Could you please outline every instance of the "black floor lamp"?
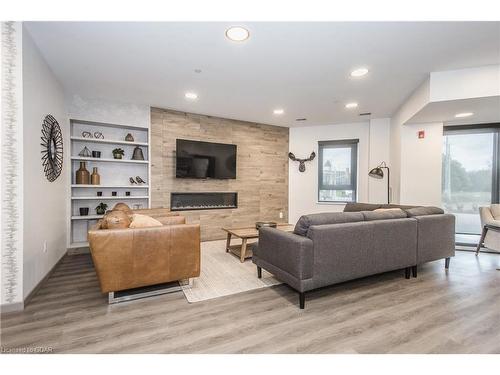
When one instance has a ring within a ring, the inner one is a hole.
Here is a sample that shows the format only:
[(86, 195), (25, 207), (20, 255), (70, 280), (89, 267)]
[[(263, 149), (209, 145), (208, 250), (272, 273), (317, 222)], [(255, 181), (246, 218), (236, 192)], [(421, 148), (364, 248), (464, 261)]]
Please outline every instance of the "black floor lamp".
[(387, 202), (389, 205), (390, 201), (390, 171), (385, 162), (386, 161), (382, 161), (379, 166), (370, 170), (369, 175), (371, 177), (378, 179), (382, 179), (384, 178), (384, 174), (383, 169), (387, 169)]

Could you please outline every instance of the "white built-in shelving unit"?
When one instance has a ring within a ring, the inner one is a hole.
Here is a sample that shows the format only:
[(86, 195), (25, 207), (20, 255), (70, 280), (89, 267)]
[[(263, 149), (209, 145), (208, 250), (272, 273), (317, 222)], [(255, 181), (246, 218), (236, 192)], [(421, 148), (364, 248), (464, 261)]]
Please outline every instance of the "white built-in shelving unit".
[[(125, 202), (132, 208), (150, 208), (150, 202), (150, 137), (149, 128), (142, 126), (120, 125), (72, 119), (70, 123), (70, 156), (71, 168), (69, 168), (71, 174), (69, 191), (71, 192), (68, 202), (69, 213), (70, 211), (68, 247), (72, 248), (88, 246), (87, 237), (87, 231), (103, 215), (97, 215), (95, 209), (100, 202), (106, 203), (110, 210), (117, 202)], [(93, 168), (97, 166), (101, 185), (86, 185), (76, 184), (76, 172), (80, 166), (80, 162), (85, 162), (87, 170), (92, 174)], [(91, 151), (101, 151), (101, 158), (78, 156), (85, 146)], [(145, 160), (131, 160), (135, 146), (139, 146), (142, 150)], [(114, 159), (112, 153), (114, 148), (122, 148), (125, 152), (123, 159)], [(95, 132), (100, 132), (104, 137), (103, 139), (82, 137), (82, 132), (90, 132), (93, 136)], [(131, 184), (128, 178), (140, 176), (147, 183), (143, 184)], [(88, 216), (80, 216), (80, 207), (89, 207), (89, 212)], [(129, 132), (134, 138), (133, 142), (124, 141)], [(99, 191), (102, 196), (96, 196)], [(117, 196), (112, 196), (114, 191)]]

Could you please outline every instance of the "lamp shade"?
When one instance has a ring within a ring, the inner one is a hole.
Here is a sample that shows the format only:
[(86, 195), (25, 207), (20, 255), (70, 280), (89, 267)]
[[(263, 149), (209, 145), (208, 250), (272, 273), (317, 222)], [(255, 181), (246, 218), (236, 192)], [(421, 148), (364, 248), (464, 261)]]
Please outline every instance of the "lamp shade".
[(378, 179), (383, 179), (384, 175), (384, 174), (383, 170), (379, 167), (375, 167), (377, 168), (373, 168), (369, 173), (369, 176)]

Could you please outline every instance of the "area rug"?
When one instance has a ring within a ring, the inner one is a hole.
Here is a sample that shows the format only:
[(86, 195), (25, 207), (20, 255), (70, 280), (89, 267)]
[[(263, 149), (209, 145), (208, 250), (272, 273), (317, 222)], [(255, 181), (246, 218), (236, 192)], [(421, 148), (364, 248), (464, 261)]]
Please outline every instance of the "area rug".
[(182, 286), (183, 292), (189, 303), (193, 303), (244, 292), (251, 290), (273, 286), (281, 283), (269, 273), (262, 269), (262, 279), (257, 278), (256, 267), (249, 258), (243, 263), (235, 256), (225, 251), (226, 240), (216, 241), (202, 242), (201, 247), (201, 272), (200, 277), (195, 279), (192, 286)]

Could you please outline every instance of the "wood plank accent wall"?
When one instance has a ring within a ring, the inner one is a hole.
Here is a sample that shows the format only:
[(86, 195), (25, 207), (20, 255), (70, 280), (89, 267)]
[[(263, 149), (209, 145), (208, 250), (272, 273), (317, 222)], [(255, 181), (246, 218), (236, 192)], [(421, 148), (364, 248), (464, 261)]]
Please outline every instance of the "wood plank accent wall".
[[(270, 220), (280, 222), (288, 222), (288, 171), (289, 129), (287, 128), (187, 113), (157, 108), (151, 108), (151, 203), (153, 208), (163, 207), (170, 208), (170, 192), (198, 192), (231, 191), (238, 192), (238, 209), (181, 211), (189, 223), (199, 223), (201, 227), (201, 240), (212, 240), (225, 238), (225, 234), (220, 228), (226, 226), (236, 227), (249, 226), (260, 220)], [(230, 180), (203, 180), (175, 178), (175, 148), (177, 138), (184, 139), (237, 144), (237, 178)], [(279, 212), (283, 212), (283, 219), (279, 218)]]

